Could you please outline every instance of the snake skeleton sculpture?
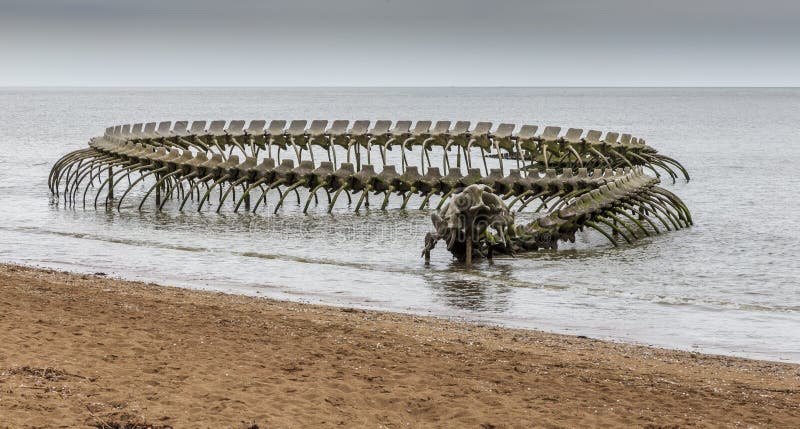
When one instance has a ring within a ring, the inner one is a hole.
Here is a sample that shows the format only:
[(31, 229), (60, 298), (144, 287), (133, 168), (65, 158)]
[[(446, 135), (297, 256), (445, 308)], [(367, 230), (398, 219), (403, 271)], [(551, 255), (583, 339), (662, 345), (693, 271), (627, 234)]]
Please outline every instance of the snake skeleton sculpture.
[[(657, 185), (664, 174), (674, 181), (681, 174), (687, 181), (690, 177), (681, 164), (628, 134), (570, 129), (562, 135), (559, 127), (546, 127), (539, 133), (536, 125), (523, 125), (516, 133), (514, 124), (500, 124), (494, 131), (490, 122), (471, 122), (392, 121), (322, 121), (271, 121), (255, 120), (246, 125), (245, 121), (184, 121), (123, 125), (107, 128), (104, 135), (91, 139), (87, 148), (71, 152), (55, 162), (48, 181), (55, 200), (65, 204), (123, 209), (129, 203), (141, 210), (149, 200), (158, 211), (165, 208), (202, 210), (210, 207), (257, 211), (272, 192), (275, 213), (293, 193), (306, 214), (312, 202), (318, 205), (323, 191), (329, 213), (344, 192), (356, 211), (370, 206), (370, 194), (379, 200), (373, 206), (385, 210), (392, 196), (397, 196), (402, 210), (414, 199), (421, 210), (436, 202), (432, 218), (435, 230), (425, 237), (424, 257), (441, 239), (456, 258), (469, 264), (473, 258), (556, 247), (559, 241), (574, 241), (576, 232), (588, 227), (598, 231), (615, 244), (693, 224), (689, 210), (675, 194)], [(514, 214), (527, 208), (538, 216), (528, 225), (515, 225)], [(299, 191), (305, 189), (304, 204)]]

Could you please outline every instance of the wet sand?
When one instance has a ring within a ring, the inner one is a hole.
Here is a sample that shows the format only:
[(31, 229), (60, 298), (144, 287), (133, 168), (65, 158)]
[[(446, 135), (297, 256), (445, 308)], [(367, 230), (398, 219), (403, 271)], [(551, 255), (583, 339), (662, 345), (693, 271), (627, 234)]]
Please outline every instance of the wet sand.
[(182, 289), (0, 264), (0, 428), (39, 427), (150, 427), (275, 428), (310, 427), (456, 427), (460, 428), (573, 427), (800, 427), (800, 365), (795, 365), (659, 349), (575, 337), (468, 324), (427, 317), (334, 308)]

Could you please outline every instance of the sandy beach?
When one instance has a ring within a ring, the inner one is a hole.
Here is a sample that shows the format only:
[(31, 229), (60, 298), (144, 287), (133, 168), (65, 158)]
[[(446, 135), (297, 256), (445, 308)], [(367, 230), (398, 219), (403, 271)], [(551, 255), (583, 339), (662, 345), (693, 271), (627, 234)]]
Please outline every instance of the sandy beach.
[(800, 427), (800, 366), (627, 345), (584, 338), (461, 323), (426, 317), (326, 307), (191, 290), (0, 264), (0, 428), (45, 427), (176, 427), (244, 428), (343, 427), (449, 427), (470, 428), (575, 427)]

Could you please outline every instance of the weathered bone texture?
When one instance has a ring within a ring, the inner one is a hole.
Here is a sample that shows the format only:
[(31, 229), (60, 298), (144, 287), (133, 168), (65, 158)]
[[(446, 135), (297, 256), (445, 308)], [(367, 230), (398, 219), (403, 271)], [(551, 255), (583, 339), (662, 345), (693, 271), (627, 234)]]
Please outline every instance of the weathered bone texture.
[(619, 237), (629, 243), (638, 238), (660, 233), (662, 228), (667, 230), (684, 228), (692, 224), (691, 215), (682, 201), (670, 192), (657, 186), (658, 179), (644, 174), (642, 167), (634, 167), (616, 175), (609, 175), (601, 186), (575, 189), (570, 196), (551, 206), (547, 213), (527, 225), (514, 225), (514, 218), (506, 204), (487, 185), (471, 185), (449, 200), (447, 204), (431, 216), (435, 231), (426, 235), (423, 255), (427, 258), (439, 239), (447, 243), (447, 249), (459, 260), (469, 262), (475, 257), (491, 257), (496, 253), (510, 254), (541, 249), (556, 249), (559, 241), (575, 241), (575, 233), (588, 227), (600, 232), (616, 246)]
[[(89, 147), (66, 154), (51, 169), (49, 185), (57, 200), (70, 205), (91, 203), (121, 209), (127, 203), (142, 209), (149, 200), (158, 211), (169, 204), (180, 211), (190, 206), (199, 211), (214, 204), (219, 212), (227, 201), (234, 211), (244, 208), (256, 211), (272, 192), (280, 196), (273, 210), (277, 212), (291, 192), (300, 200), (299, 188), (308, 190), (304, 212), (323, 190), (331, 211), (341, 193), (359, 195), (355, 209), (370, 205), (369, 194), (379, 195), (380, 209), (385, 209), (392, 195), (398, 195), (404, 209), (414, 194), (422, 198), (421, 209), (437, 196), (439, 209), (453, 194), (483, 201), (483, 205), (463, 211), (452, 198), (434, 221), (437, 231), (430, 239), (447, 239), (449, 249), (460, 259), (499, 251), (510, 252), (555, 246), (556, 241), (572, 239), (575, 231), (584, 227), (597, 228), (616, 243), (617, 236), (629, 240), (643, 234), (690, 225), (689, 210), (671, 193), (655, 186), (663, 172), (673, 180), (680, 174), (688, 181), (689, 175), (679, 163), (628, 134), (570, 129), (562, 134), (560, 128), (523, 125), (515, 134), (515, 124), (501, 124), (493, 130), (492, 123), (480, 122), (473, 127), (466, 121), (413, 122), (325, 120), (217, 121), (131, 124), (109, 127), (102, 136), (91, 139)], [(523, 227), (513, 226), (513, 210), (548, 210), (537, 222)], [(489, 224), (467, 228), (449, 218), (468, 214), (468, 219), (493, 219)], [(457, 224), (473, 238), (468, 244), (451, 229)], [(389, 164), (389, 151), (398, 155), (397, 165)], [(499, 168), (490, 169), (486, 158), (495, 158)], [(129, 193), (139, 200), (127, 201)], [(137, 187), (147, 192), (130, 192)], [(655, 176), (644, 175), (645, 168)]]

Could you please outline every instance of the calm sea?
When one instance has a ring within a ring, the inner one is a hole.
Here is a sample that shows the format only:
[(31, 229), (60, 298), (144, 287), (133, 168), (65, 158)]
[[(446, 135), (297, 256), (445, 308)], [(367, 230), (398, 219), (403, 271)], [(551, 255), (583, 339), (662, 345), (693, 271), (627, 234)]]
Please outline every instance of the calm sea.
[[(425, 314), (705, 352), (800, 362), (800, 89), (692, 89), (382, 88), (378, 89), (0, 89), (0, 260), (174, 285), (309, 302)], [(441, 119), (524, 123), (630, 132), (688, 167), (693, 181), (664, 185), (684, 199), (693, 214), (696, 226), (614, 249), (590, 233), (561, 250), (481, 263), (468, 272), (452, 262), (446, 250), (436, 248), (429, 266), (419, 257), (424, 233), (430, 229), (427, 211), (369, 211), (355, 214), (343, 206), (330, 216), (320, 207), (305, 217), (293, 201), (276, 216), (264, 214), (166, 213), (69, 209), (52, 203), (45, 181), (52, 163), (66, 152), (85, 147), (87, 140), (111, 124), (167, 120), (256, 119)]]

